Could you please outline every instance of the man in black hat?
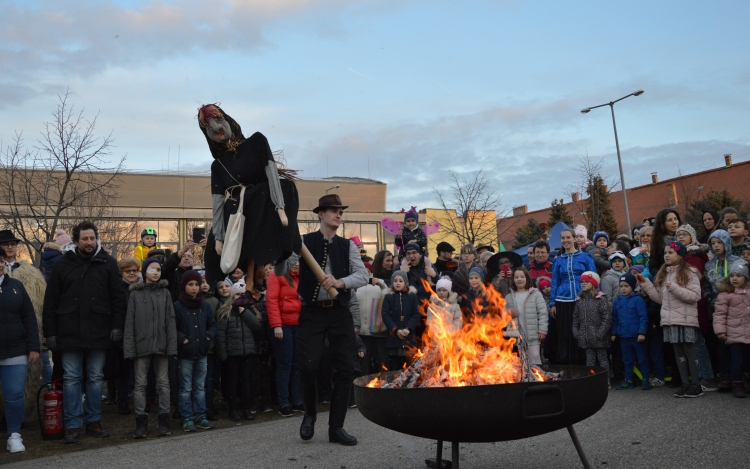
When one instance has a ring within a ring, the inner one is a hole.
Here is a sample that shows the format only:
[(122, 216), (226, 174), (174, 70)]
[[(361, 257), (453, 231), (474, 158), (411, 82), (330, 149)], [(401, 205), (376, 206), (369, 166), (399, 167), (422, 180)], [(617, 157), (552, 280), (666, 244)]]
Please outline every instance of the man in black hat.
[(438, 277), (442, 277), (443, 273), (450, 272), (451, 274), (457, 270), (458, 264), (457, 262), (453, 260), (453, 253), (455, 249), (452, 245), (444, 241), (437, 244), (437, 253), (438, 257), (434, 264), (434, 267), (437, 273)]
[(13, 269), (19, 265), (16, 259), (17, 253), (17, 247), (20, 240), (9, 230), (0, 230), (0, 245), (5, 251), (5, 259), (6, 273), (12, 273)]
[[(304, 441), (313, 438), (317, 412), (317, 374), (325, 339), (329, 341), (331, 363), (336, 370), (329, 417), (329, 441), (349, 446), (357, 444), (357, 440), (343, 429), (352, 383), (355, 376), (352, 359), (356, 351), (355, 334), (360, 331), (354, 323), (348, 307), (354, 289), (367, 285), (369, 281), (369, 274), (362, 261), (357, 247), (349, 240), (336, 235), (345, 208), (337, 194), (329, 194), (320, 198), (318, 206), (312, 210), (320, 219), (320, 230), (301, 236), (304, 244), (327, 275), (320, 281), (305, 262), (300, 263), (298, 291), (302, 299), (302, 310), (299, 318), (298, 337), (301, 360), (301, 390), (305, 413), (300, 429), (300, 436)], [(300, 255), (292, 254), (288, 260), (275, 266), (275, 274), (282, 277), (299, 259)], [(333, 286), (339, 294), (332, 300), (327, 290)]]

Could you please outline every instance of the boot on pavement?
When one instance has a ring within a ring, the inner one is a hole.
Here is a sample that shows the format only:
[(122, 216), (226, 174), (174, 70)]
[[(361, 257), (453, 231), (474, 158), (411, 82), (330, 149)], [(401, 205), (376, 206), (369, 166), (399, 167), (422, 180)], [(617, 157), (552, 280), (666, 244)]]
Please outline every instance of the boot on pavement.
[(733, 396), (736, 398), (745, 398), (746, 394), (744, 388), (744, 383), (741, 381), (734, 381), (732, 384), (732, 388)]
[(137, 439), (145, 438), (147, 434), (147, 424), (148, 416), (144, 414), (145, 415), (138, 415), (136, 418), (136, 428), (134, 434), (134, 438)]
[(169, 413), (163, 413), (158, 415), (158, 436), (166, 436), (171, 435), (171, 421)]

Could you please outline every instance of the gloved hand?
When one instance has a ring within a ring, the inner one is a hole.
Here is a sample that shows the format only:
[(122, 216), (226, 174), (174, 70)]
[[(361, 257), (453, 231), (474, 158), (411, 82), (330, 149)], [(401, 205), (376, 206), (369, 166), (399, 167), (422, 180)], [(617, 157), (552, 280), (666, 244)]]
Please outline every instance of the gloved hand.
[(119, 329), (113, 329), (111, 332), (110, 336), (110, 340), (114, 342), (119, 342), (123, 340), (123, 331)]
[(46, 342), (45, 342), (48, 349), (52, 351), (56, 351), (57, 347), (56, 338), (56, 336), (51, 336), (46, 338)]

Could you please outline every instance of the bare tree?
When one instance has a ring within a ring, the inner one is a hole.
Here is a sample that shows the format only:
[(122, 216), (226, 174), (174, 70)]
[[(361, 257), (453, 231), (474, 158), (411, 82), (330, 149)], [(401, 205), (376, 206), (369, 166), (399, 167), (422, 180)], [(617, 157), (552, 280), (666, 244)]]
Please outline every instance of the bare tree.
[[(0, 152), (0, 201), (0, 223), (12, 230), (24, 243), (35, 263), (44, 243), (53, 240), (57, 228), (69, 229), (84, 217), (93, 220), (109, 218), (124, 167), (125, 157), (111, 165), (107, 159), (111, 154), (113, 143), (112, 133), (98, 138), (95, 133), (98, 114), (90, 121), (84, 117), (83, 110), (75, 112), (74, 107), (69, 101), (70, 93), (66, 92), (60, 99), (51, 122), (45, 123), (39, 140), (33, 150), (25, 147), (22, 133), (17, 133), (12, 144)], [(89, 215), (84, 214), (88, 209)]]
[[(446, 234), (456, 236), (462, 244), (494, 243), (498, 238), (497, 218), (501, 205), (500, 199), (480, 170), (467, 177), (461, 176), (450, 170), (451, 183), (447, 194), (433, 187), (433, 191), (440, 206), (445, 211), (452, 211), (457, 214), (457, 218), (449, 217), (439, 220), (441, 224), (441, 231)], [(488, 216), (493, 210), (496, 216)]]
[[(586, 225), (592, 222), (589, 218), (589, 209), (592, 204), (589, 198), (585, 197), (597, 178), (604, 179), (609, 176), (602, 176), (602, 166), (603, 158), (598, 160), (594, 160), (588, 155), (579, 158), (578, 166), (574, 169), (579, 176), (577, 180), (567, 186), (565, 191), (566, 195), (572, 202), (574, 208), (572, 216), (574, 220), (583, 217)], [(612, 177), (606, 185), (608, 192), (619, 189), (620, 185), (617, 178)], [(593, 207), (598, 207), (599, 201), (593, 201)], [(593, 214), (598, 215), (598, 211), (594, 210)]]

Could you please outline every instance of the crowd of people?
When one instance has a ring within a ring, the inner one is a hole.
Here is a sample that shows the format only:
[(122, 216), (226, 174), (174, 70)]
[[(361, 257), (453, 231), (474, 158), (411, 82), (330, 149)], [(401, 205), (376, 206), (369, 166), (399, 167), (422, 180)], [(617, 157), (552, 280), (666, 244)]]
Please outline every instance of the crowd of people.
[(705, 212), (700, 234), (673, 209), (666, 209), (625, 235), (612, 239), (604, 232), (596, 232), (590, 241), (585, 226), (562, 230), (557, 253), (544, 238), (529, 247), (527, 263), (516, 252), (494, 252), (493, 246), (465, 244), (458, 249), (443, 241), (434, 248), (434, 263), (416, 211), (406, 212), (397, 254), (384, 249), (369, 259), (357, 239), (348, 240), (335, 235), (345, 208), (337, 197), (317, 207), (322, 229), (302, 239), (326, 272), (321, 281), (294, 255), (281, 265), (256, 265), (253, 272), (234, 271), (212, 286), (191, 252), (205, 247), (206, 239), (189, 241), (174, 254), (158, 247), (156, 230), (145, 228), (133, 255), (117, 261), (102, 248), (97, 227), (86, 220), (44, 246), (39, 270), (15, 258), (19, 240), (8, 230), (0, 231), (0, 370), (9, 452), (25, 451), (20, 429), (29, 402), (25, 394), (40, 381), (62, 383), (66, 443), (76, 443), (84, 433), (97, 439), (110, 436), (102, 424), (102, 405), (117, 405), (120, 415), (135, 415), (134, 439), (148, 436), (148, 414), (156, 408), (158, 436), (171, 434), (172, 420), (179, 420), (184, 431), (211, 430), (216, 419), (253, 420), (258, 412), (277, 412), (285, 418), (303, 412), (302, 439), (312, 438), (318, 403), (331, 404), (329, 440), (349, 446), (357, 441), (342, 429), (347, 407), (356, 407), (351, 386), (352, 377), (405, 366), (431, 322), (420, 306), (426, 300), (442, 306), (452, 315), (452, 327), (458, 329), (491, 312), (487, 299), (488, 287), (502, 294), (528, 347), (528, 359), (535, 364), (582, 364), (606, 367), (618, 390), (672, 386), (676, 397), (696, 397), (717, 389), (745, 398), (750, 360), (750, 301), (748, 291), (750, 244), (748, 224), (732, 209)]

